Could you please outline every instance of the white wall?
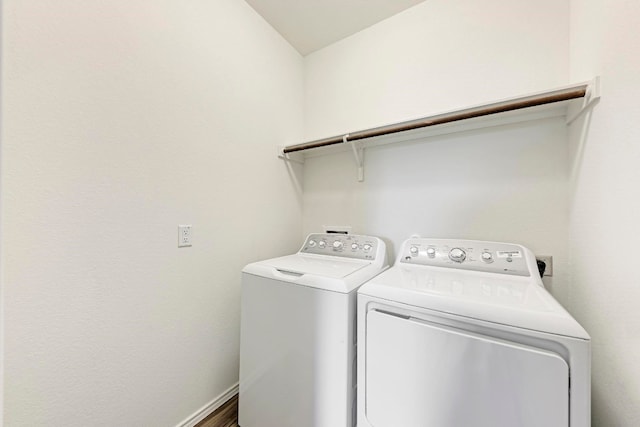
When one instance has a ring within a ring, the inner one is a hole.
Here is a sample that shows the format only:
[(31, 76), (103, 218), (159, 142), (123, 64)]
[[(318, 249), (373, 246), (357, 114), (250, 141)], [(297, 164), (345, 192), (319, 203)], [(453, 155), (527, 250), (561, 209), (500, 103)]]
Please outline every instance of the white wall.
[[(358, 184), (353, 160), (348, 152), (307, 159), (304, 180), (304, 232), (319, 230), (323, 224), (351, 224), (355, 231), (382, 236), (395, 248), (413, 233), (435, 237), (454, 237), (519, 242), (528, 246), (537, 253), (554, 255), (554, 280), (546, 283), (561, 301), (566, 300), (567, 279), (567, 128), (559, 118), (517, 126), (513, 125), (432, 138), (423, 143), (390, 145), (368, 149), (365, 154), (365, 182)], [(568, 11), (568, 2), (546, 0), (541, 2), (515, 1), (430, 0), (305, 58), (306, 64), (306, 101), (305, 132), (308, 139), (338, 134), (564, 85), (568, 83)]]
[(636, 98), (640, 90), (639, 69), (640, 37), (638, 31), (640, 24), (640, 3), (636, 1), (614, 0), (571, 0), (571, 79), (585, 79), (598, 74), (602, 76), (602, 98), (591, 114), (571, 127), (571, 192), (569, 246), (571, 255), (570, 270), (571, 278), (570, 309), (592, 336), (593, 355), (592, 365), (593, 425), (599, 427), (640, 426), (640, 343), (638, 336), (640, 329), (640, 272), (635, 254), (640, 236), (638, 217), (640, 210), (640, 143), (640, 106)]
[[(233, 386), (238, 380), (239, 309), (240, 268), (247, 262), (296, 250), (301, 228), (301, 199), (285, 165), (275, 155), (275, 145), (302, 139), (303, 66), (301, 57), (243, 1), (112, 0), (107, 2), (62, 0), (55, 2), (4, 0), (2, 20), (2, 248), (5, 337), (4, 347), (5, 385), (4, 426), (173, 426)], [(177, 249), (178, 223), (193, 223), (194, 247)]]
[(569, 15), (568, 0), (516, 1), (486, 0), (429, 0), (326, 48), (305, 57), (306, 90), (305, 109), (305, 137), (309, 140), (437, 113), (566, 84), (568, 77), (568, 29)]

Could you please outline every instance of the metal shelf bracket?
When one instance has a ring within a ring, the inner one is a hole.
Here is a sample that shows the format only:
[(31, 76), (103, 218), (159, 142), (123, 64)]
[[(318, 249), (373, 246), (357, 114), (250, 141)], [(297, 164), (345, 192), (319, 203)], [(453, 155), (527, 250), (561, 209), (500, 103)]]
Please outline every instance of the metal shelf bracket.
[(277, 157), (286, 161), (300, 164), (304, 164), (304, 158), (303, 156), (295, 155), (298, 153), (285, 153), (284, 148), (286, 147), (282, 145), (277, 147)]
[(347, 143), (350, 142), (354, 156), (357, 168), (358, 178), (359, 183), (364, 181), (364, 149), (361, 143), (359, 143), (356, 141), (348, 141), (349, 134), (343, 135), (343, 143)]
[(570, 125), (572, 123), (586, 112), (592, 108), (600, 99), (601, 95), (601, 87), (600, 76), (596, 76), (588, 85), (583, 102), (579, 110), (566, 119), (566, 125)]

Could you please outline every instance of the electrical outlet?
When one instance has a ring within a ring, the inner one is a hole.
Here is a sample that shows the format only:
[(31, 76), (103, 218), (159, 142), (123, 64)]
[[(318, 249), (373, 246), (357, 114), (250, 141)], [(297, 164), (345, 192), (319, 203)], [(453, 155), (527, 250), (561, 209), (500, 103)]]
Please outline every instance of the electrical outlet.
[(178, 247), (187, 247), (192, 246), (192, 225), (178, 225), (178, 230), (179, 234), (178, 239)]
[(553, 257), (549, 255), (550, 256), (544, 255), (536, 255), (536, 259), (544, 262), (546, 265), (544, 276), (552, 276), (553, 274)]

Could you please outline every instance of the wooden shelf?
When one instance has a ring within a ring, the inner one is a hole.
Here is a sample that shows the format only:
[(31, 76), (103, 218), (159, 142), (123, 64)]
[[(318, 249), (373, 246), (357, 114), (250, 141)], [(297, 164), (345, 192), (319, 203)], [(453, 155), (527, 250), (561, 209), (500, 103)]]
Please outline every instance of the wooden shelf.
[(547, 91), (507, 99), (412, 120), (349, 133), (279, 148), (279, 156), (288, 160), (294, 160), (291, 154), (302, 154), (302, 159), (339, 151), (353, 150), (358, 161), (357, 149), (391, 143), (409, 141), (432, 136), (553, 117), (564, 116), (569, 123), (593, 105), (600, 98), (599, 77), (590, 82), (575, 84)]

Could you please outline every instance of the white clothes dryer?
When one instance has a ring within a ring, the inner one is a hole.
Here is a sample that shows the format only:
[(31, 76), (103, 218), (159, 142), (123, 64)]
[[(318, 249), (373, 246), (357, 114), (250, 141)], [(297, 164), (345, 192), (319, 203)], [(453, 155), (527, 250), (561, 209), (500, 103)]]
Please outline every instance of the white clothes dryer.
[(386, 246), (382, 240), (372, 236), (329, 234), (310, 234), (297, 254), (248, 264), (242, 271), (239, 425), (243, 427), (352, 427), (355, 423), (356, 332), (355, 327), (357, 309), (356, 303), (358, 287), (387, 268)]
[(360, 288), (358, 294), (358, 427), (590, 427), (590, 336), (544, 288), (532, 252), (520, 245), (489, 242), (415, 238), (404, 242), (395, 265)]

